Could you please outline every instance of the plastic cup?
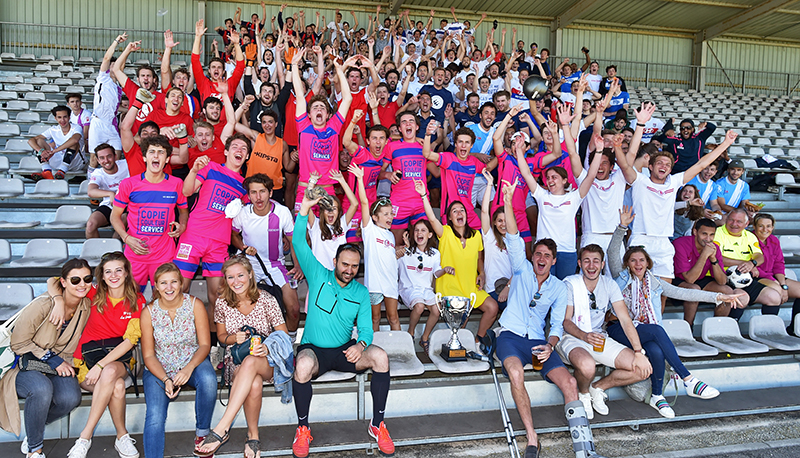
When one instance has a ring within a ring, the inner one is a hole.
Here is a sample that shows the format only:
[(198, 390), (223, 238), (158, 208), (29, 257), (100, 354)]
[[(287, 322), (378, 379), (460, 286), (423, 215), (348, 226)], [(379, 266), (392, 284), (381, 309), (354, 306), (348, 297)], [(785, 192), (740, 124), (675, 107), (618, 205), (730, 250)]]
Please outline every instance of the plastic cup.
[(539, 360), (539, 355), (543, 354), (543, 350), (538, 348), (534, 348), (531, 350), (532, 354), (532, 363), (533, 369), (537, 371), (541, 371), (543, 367), (543, 363)]
[(593, 350), (596, 352), (603, 352), (607, 335), (605, 332), (600, 332), (602, 333), (599, 333), (602, 339), (602, 343), (598, 345), (599, 344), (593, 344)]

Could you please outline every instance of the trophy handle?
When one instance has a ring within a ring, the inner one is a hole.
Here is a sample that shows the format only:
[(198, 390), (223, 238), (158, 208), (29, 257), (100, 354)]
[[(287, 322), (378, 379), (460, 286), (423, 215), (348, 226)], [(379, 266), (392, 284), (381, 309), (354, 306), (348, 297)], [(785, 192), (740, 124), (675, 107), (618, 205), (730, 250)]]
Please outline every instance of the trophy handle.
[(439, 311), (441, 316), (443, 314), (442, 301), (441, 303), (442, 295), (439, 291), (435, 295), (435, 299), (437, 308)]
[(470, 293), (470, 306), (473, 307), (474, 307), (477, 301), (477, 295), (475, 292), (471, 292), (473, 293)]

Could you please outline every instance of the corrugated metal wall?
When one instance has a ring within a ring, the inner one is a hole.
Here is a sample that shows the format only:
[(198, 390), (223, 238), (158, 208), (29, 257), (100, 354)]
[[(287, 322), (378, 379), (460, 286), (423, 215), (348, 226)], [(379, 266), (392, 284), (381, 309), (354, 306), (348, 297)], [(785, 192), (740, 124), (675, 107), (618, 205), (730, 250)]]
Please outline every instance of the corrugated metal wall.
[[(718, 62), (709, 50), (706, 66), (717, 68), (721, 67), (725, 69), (739, 92), (751, 93), (786, 94), (787, 90), (795, 86), (800, 78), (797, 74), (800, 70), (800, 46), (770, 44), (748, 41), (736, 41), (723, 39), (710, 41), (710, 46), (716, 54)], [(796, 74), (788, 76), (782, 72)], [(778, 72), (781, 74), (773, 74), (768, 72)]]

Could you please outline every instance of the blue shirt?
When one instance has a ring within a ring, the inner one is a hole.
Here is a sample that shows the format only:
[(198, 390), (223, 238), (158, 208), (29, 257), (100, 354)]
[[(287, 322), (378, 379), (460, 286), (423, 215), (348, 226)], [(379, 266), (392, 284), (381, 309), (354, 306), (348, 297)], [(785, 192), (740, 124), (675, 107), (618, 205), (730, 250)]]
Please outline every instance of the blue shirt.
[[(698, 189), (700, 196), (703, 200), (705, 204), (705, 208), (711, 209), (710, 202), (715, 200), (719, 197), (717, 191), (717, 186), (715, 182), (711, 179), (704, 184), (700, 180), (699, 175), (697, 175), (686, 184), (694, 185)], [(708, 197), (704, 197), (706, 193), (708, 193)]]
[[(567, 289), (565, 284), (553, 275), (549, 275), (540, 289), (531, 263), (526, 259), (524, 242), (519, 233), (513, 234), (507, 232), (505, 240), (511, 263), (513, 275), (507, 302), (507, 306), (499, 321), (501, 326), (520, 336), (533, 340), (547, 340), (544, 335), (545, 321), (548, 313), (550, 313), (550, 329), (548, 337), (553, 336), (561, 338), (563, 334), (563, 324), (567, 301)], [(541, 296), (537, 299), (533, 299), (537, 293)]]
[(437, 119), (445, 119), (444, 113), (447, 105), (453, 106), (454, 102), (453, 95), (447, 88), (443, 87), (440, 89), (436, 89), (434, 85), (431, 84), (423, 86), (420, 90), (420, 94), (423, 91), (427, 91), (431, 96), (431, 111), (433, 112)]
[(618, 111), (623, 108), (625, 104), (629, 104), (630, 99), (628, 92), (620, 92), (620, 94), (611, 98), (609, 105), (605, 110), (605, 113), (614, 113)]
[(480, 124), (480, 112), (473, 115), (471, 115), (466, 111), (455, 113), (454, 117), (458, 128), (464, 127), (468, 127), (474, 124)]
[[(493, 149), (493, 141), (492, 137), (494, 133), (495, 129), (491, 126), (488, 132), (484, 131), (479, 123), (467, 127), (475, 133), (476, 139), (470, 152), (473, 153), (478, 153), (491, 154)], [(486, 141), (490, 144), (485, 145)]]
[[(717, 189), (716, 192), (718, 197), (722, 197), (727, 205), (735, 208), (739, 206), (742, 201), (751, 199), (749, 185), (740, 178), (736, 183), (731, 183), (728, 179), (728, 177), (723, 177), (716, 181), (715, 184)], [(735, 190), (741, 181), (743, 187), (742, 191), (737, 198), (732, 199)]]
[(559, 92), (566, 93), (571, 93), (571, 85), (575, 82), (579, 80), (582, 74), (582, 70), (577, 70), (579, 71), (573, 73), (567, 77), (561, 76), (561, 80), (563, 83), (558, 90)]

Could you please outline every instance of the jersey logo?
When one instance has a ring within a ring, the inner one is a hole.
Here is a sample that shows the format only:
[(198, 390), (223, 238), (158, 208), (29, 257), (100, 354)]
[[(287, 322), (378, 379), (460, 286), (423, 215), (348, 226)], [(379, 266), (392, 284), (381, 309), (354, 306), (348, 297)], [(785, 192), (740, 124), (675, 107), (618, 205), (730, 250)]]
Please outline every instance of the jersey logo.
[(561, 206), (570, 205), (571, 203), (571, 201), (566, 201), (560, 204), (555, 204), (551, 202), (545, 200), (544, 205), (547, 206), (554, 208), (560, 208)]
[(184, 260), (184, 261), (188, 260), (191, 253), (193, 247), (191, 244), (181, 243), (179, 247), (178, 251), (176, 255), (176, 259)]
[(331, 151), (332, 151), (330, 139), (326, 139), (325, 141), (321, 140), (318, 138), (313, 138), (310, 147), (310, 159), (314, 161), (322, 161), (327, 162), (331, 161), (332, 156)]
[(147, 103), (142, 106), (142, 107), (137, 114), (136, 119), (138, 121), (143, 122), (149, 116), (152, 111), (152, 105), (151, 103)]
[(239, 196), (220, 184), (216, 183), (212, 189), (212, 194), (207, 205), (207, 209), (215, 213), (224, 214), (225, 208), (231, 201)]
[(137, 230), (138, 234), (146, 235), (147, 234), (154, 235), (152, 234), (159, 235), (165, 233), (165, 229), (167, 225), (167, 218), (170, 211), (166, 209), (157, 207), (144, 207), (139, 212), (139, 224)]
[(668, 195), (674, 192), (675, 191), (674, 189), (670, 189), (663, 191), (657, 189), (650, 186), (648, 186), (645, 188), (652, 192), (661, 196)]

